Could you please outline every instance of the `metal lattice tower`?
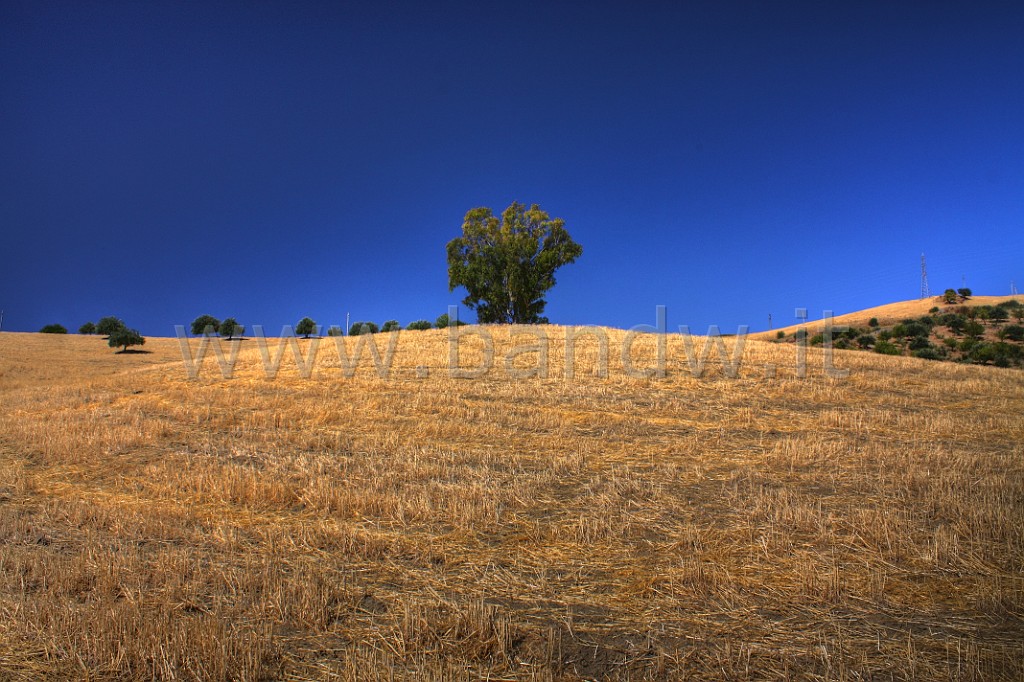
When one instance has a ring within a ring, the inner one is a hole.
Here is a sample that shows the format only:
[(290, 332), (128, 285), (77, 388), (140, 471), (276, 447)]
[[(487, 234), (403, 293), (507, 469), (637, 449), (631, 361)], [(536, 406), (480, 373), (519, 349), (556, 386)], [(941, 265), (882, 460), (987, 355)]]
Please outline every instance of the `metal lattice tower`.
[(927, 275), (925, 254), (921, 253), (921, 299), (929, 298), (930, 294)]

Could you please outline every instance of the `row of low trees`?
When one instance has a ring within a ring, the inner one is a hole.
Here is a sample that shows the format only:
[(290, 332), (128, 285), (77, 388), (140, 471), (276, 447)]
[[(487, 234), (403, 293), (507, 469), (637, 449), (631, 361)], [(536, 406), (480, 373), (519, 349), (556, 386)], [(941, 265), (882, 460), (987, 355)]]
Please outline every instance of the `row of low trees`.
[(965, 288), (954, 289), (950, 288), (945, 290), (944, 294), (940, 297), (945, 304), (954, 304), (968, 300), (973, 294), (971, 289), (964, 287)]
[(94, 323), (90, 321), (83, 324), (79, 329), (79, 333), (85, 335), (99, 335), (106, 338), (111, 348), (121, 348), (121, 352), (126, 352), (130, 346), (145, 345), (145, 339), (137, 330), (129, 328), (121, 319), (114, 316), (107, 316)]
[[(192, 321), (190, 332), (196, 336), (210, 336), (219, 335), (231, 340), (244, 334), (244, 326), (238, 324), (234, 318), (228, 318), (222, 321), (210, 315), (203, 314)], [(368, 321), (358, 321), (349, 326), (348, 335), (354, 336), (402, 330), (402, 325), (396, 320), (388, 320), (381, 325)], [(434, 323), (424, 320), (417, 320), (408, 324), (405, 329), (412, 330), (441, 329), (456, 325), (460, 326), (467, 323), (456, 320), (450, 320), (446, 312), (438, 317)], [(294, 327), (295, 333), (306, 338), (319, 333), (320, 326), (311, 317), (304, 317)], [(340, 326), (332, 326), (327, 329), (328, 336), (341, 336), (344, 332)], [(80, 333), (93, 333), (84, 331)]]
[[(349, 335), (354, 336), (363, 334), (384, 333), (401, 330), (401, 324), (396, 320), (388, 320), (380, 326), (372, 322), (356, 322), (350, 326)], [(451, 320), (446, 312), (438, 317), (434, 323), (424, 319), (412, 321), (404, 329), (414, 331), (418, 330), (443, 329), (453, 326), (461, 326), (467, 324), (459, 320)], [(329, 335), (340, 335), (340, 327), (333, 327), (327, 331)]]
[(191, 334), (199, 336), (205, 335), (210, 336), (219, 335), (228, 339), (232, 340), (243, 335), (245, 330), (244, 326), (240, 325), (235, 318), (231, 317), (220, 320), (210, 315), (204, 314), (196, 318), (191, 325)]

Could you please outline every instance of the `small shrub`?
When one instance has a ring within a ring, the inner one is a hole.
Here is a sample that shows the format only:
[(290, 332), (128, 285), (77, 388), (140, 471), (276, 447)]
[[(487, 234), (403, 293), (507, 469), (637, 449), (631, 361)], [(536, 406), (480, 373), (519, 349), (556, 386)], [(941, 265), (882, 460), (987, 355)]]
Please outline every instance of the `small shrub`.
[(931, 329), (929, 325), (917, 320), (908, 320), (896, 325), (893, 329), (893, 335), (906, 338), (917, 337), (927, 337), (930, 333)]
[(1024, 326), (1018, 325), (1009, 325), (998, 332), (999, 339), (1006, 341), (1006, 340), (1020, 342), (1024, 342)]
[(786, 334), (784, 331), (781, 330), (777, 332), (776, 337), (776, 338), (781, 340), (785, 338)]
[(940, 308), (938, 306), (934, 306), (928, 310), (929, 313), (932, 314), (940, 312)]
[(96, 333), (96, 325), (91, 322), (87, 322), (81, 326), (78, 331), (79, 334), (88, 335), (92, 335)]
[(220, 320), (210, 315), (204, 314), (194, 319), (191, 324), (191, 333), (196, 336), (204, 335), (208, 335), (212, 336), (216, 334), (221, 324)]
[(984, 326), (977, 321), (971, 320), (964, 325), (964, 333), (970, 337), (975, 338), (980, 338), (983, 334), (985, 330)]
[(341, 327), (336, 325), (328, 327), (327, 334), (330, 337), (337, 337), (343, 335), (343, 331)]
[(969, 360), (978, 364), (987, 364), (995, 362), (998, 356), (996, 349), (992, 344), (986, 343), (977, 343), (970, 351), (968, 355)]
[(894, 336), (890, 330), (882, 330), (878, 335), (879, 339), (884, 342), (889, 341)]
[(381, 328), (381, 332), (388, 332), (397, 331), (401, 329), (400, 323), (396, 320), (387, 320)]
[(879, 326), (879, 322), (877, 318), (876, 317), (872, 317), (868, 322), (868, 326), (872, 328), (876, 328)]
[(958, 348), (959, 343), (956, 339), (952, 338), (946, 338), (942, 340), (947, 348), (954, 349)]
[(309, 317), (304, 317), (296, 324), (295, 333), (303, 336), (303, 337), (308, 339), (310, 335), (316, 333), (317, 329), (317, 325), (315, 321)]
[(367, 334), (375, 334), (379, 332), (379, 328), (377, 324), (373, 322), (356, 322), (351, 325), (349, 332), (349, 336), (355, 336)]
[(436, 319), (435, 324), (436, 328), (441, 329), (447, 328), (451, 326), (463, 326), (468, 324), (460, 320), (450, 320), (449, 315), (444, 313)]
[(809, 343), (814, 346), (821, 345), (824, 341), (824, 336), (822, 333), (818, 333), (811, 337)]
[(125, 328), (124, 322), (118, 318), (113, 316), (110, 316), (100, 319), (96, 326), (96, 333), (104, 336), (108, 336), (116, 330)]
[(48, 324), (43, 327), (40, 331), (40, 333), (57, 334), (67, 334), (67, 329), (63, 325), (57, 324)]
[(887, 355), (900, 355), (901, 351), (897, 346), (890, 342), (886, 341), (880, 341), (874, 345), (874, 352)]
[(230, 341), (236, 336), (241, 336), (244, 332), (244, 327), (238, 324), (235, 318), (231, 318), (229, 317), (221, 322), (218, 329), (220, 336), (225, 337)]
[(108, 345), (112, 348), (122, 347), (122, 352), (126, 352), (129, 346), (141, 345), (145, 344), (145, 338), (140, 335), (138, 331), (123, 327), (110, 334), (108, 341)]
[(967, 319), (961, 315), (957, 314), (948, 314), (943, 316), (942, 322), (952, 333), (962, 333), (967, 323)]
[(1006, 309), (997, 306), (990, 309), (988, 317), (989, 321), (997, 323), (1005, 322), (1009, 319), (1009, 315)]
[(407, 325), (407, 329), (412, 330), (427, 330), (431, 329), (433, 325), (429, 321), (425, 320), (417, 320), (412, 322)]
[(864, 349), (870, 348), (873, 344), (874, 346), (876, 340), (874, 336), (870, 334), (863, 334), (857, 338), (857, 342), (860, 347)]
[(915, 358), (930, 360), (941, 360), (943, 357), (939, 350), (933, 347), (917, 349), (913, 354)]
[(933, 347), (927, 337), (916, 336), (910, 339), (908, 346), (909, 350), (920, 350)]

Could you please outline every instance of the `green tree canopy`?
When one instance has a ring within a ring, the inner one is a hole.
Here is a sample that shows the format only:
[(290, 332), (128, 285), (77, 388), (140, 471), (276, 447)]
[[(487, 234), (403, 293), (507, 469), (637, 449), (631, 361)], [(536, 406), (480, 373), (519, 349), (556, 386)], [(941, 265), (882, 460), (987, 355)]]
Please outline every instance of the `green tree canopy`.
[(218, 319), (210, 315), (203, 315), (194, 319), (191, 325), (191, 334), (198, 336), (207, 334), (212, 336), (217, 333), (221, 323)]
[(235, 336), (240, 336), (244, 331), (244, 327), (240, 326), (234, 318), (229, 317), (221, 322), (218, 329), (220, 335), (227, 338), (230, 342)]
[(418, 320), (411, 322), (407, 325), (406, 329), (411, 330), (428, 330), (432, 328), (432, 324), (427, 320)]
[(109, 336), (108, 345), (113, 348), (122, 347), (122, 352), (126, 352), (129, 346), (140, 345), (144, 344), (145, 340), (137, 330), (130, 329), (122, 327), (113, 331)]
[(552, 219), (535, 204), (528, 209), (516, 201), (505, 210), (500, 219), (487, 207), (471, 209), (465, 216), (461, 236), (449, 242), (447, 248), (450, 290), (463, 285), (469, 294), (462, 302), (477, 313), (480, 323), (542, 323), (548, 320), (542, 316), (546, 303), (544, 296), (556, 283), (554, 274), (557, 269), (576, 260), (582, 253), (582, 247), (571, 239), (561, 218)]
[(295, 328), (295, 333), (302, 335), (306, 338), (317, 331), (317, 326), (314, 320), (308, 317), (305, 317), (298, 322)]
[(63, 334), (67, 334), (67, 329), (63, 325), (57, 324), (48, 324), (43, 327), (40, 331), (40, 333)]
[(108, 336), (116, 330), (125, 328), (124, 322), (118, 318), (113, 316), (109, 316), (100, 319), (96, 326), (96, 333), (97, 333), (103, 336)]
[(387, 320), (382, 326), (380, 331), (385, 332), (397, 331), (401, 329), (400, 323), (396, 320)]
[(363, 334), (375, 334), (379, 332), (379, 328), (377, 324), (373, 322), (356, 322), (351, 325), (349, 332), (349, 336), (357, 336)]
[(96, 333), (96, 326), (92, 321), (84, 323), (79, 329), (77, 333), (85, 335), (91, 335)]

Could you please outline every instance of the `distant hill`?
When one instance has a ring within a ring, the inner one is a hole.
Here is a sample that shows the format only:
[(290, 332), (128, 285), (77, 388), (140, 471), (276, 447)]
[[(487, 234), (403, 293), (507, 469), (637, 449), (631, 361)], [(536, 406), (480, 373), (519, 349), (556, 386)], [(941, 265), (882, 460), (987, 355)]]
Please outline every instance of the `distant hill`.
[[(854, 312), (834, 316), (833, 325), (866, 326), (871, 318), (877, 318), (880, 327), (891, 326), (904, 319), (927, 315), (931, 309), (937, 307), (941, 310), (963, 306), (997, 305), (1006, 301), (1015, 300), (1024, 304), (1024, 295), (1015, 296), (976, 296), (955, 304), (946, 304), (940, 296), (891, 303)], [(806, 328), (811, 335), (820, 331), (825, 327), (824, 320), (809, 318), (805, 324), (796, 324), (767, 331), (749, 334), (750, 339), (775, 339), (780, 330), (791, 336), (798, 328)]]

